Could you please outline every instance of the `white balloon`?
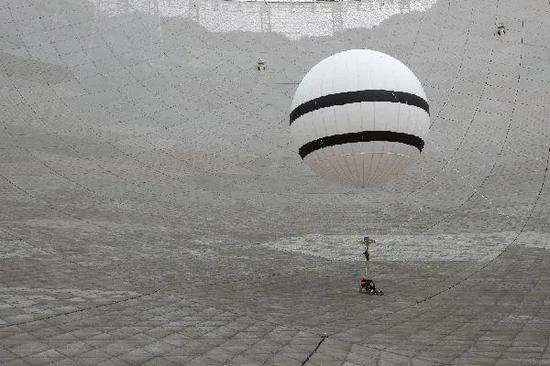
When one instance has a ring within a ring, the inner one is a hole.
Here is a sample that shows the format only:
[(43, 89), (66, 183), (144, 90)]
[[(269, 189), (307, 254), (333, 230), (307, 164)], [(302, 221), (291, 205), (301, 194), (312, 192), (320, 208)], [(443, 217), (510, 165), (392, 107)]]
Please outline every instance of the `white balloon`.
[(360, 187), (379, 186), (393, 179), (407, 168), (419, 156), (429, 129), (429, 108), (426, 96), (420, 82), (408, 67), (395, 58), (381, 52), (364, 49), (356, 49), (338, 53), (323, 60), (312, 68), (305, 76), (296, 90), (291, 106), (290, 119), (292, 137), (300, 155), (316, 173), (325, 178), (347, 186)]

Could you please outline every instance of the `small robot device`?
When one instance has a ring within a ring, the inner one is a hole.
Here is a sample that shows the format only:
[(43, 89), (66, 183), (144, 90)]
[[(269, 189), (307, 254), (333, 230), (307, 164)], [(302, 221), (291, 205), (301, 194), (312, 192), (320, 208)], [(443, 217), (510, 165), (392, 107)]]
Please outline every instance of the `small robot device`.
[(366, 279), (367, 278), (362, 277), (360, 281), (360, 290), (358, 291), (363, 292), (372, 295), (383, 295), (383, 291), (379, 290), (376, 286), (374, 282), (374, 281)]
[(362, 241), (359, 242), (363, 245), (365, 249), (363, 253), (365, 260), (365, 276), (362, 276), (360, 280), (360, 292), (364, 292), (371, 295), (383, 295), (383, 292), (377, 288), (373, 280), (368, 279), (369, 272), (368, 269), (368, 265), (370, 258), (369, 249), (369, 245), (375, 243), (375, 241), (367, 236), (365, 236)]

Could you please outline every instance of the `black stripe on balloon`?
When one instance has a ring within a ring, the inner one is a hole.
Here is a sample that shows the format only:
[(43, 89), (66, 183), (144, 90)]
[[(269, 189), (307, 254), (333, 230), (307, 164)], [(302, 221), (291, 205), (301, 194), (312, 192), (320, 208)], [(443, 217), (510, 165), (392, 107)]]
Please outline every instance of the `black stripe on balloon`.
[(302, 159), (311, 153), (315, 151), (326, 147), (351, 143), (378, 141), (395, 142), (400, 143), (416, 147), (419, 151), (423, 151), (424, 143), (423, 139), (417, 136), (404, 133), (389, 131), (364, 131), (358, 132), (341, 134), (324, 137), (307, 143), (299, 149), (299, 153)]
[(339, 105), (343, 105), (352, 103), (369, 102), (386, 102), (399, 103), (416, 106), (424, 110), (429, 114), (429, 106), (427, 101), (421, 97), (417, 95), (405, 92), (382, 90), (362, 90), (358, 91), (354, 91), (331, 94), (316, 98), (297, 106), (290, 114), (290, 124), (303, 115), (319, 109)]

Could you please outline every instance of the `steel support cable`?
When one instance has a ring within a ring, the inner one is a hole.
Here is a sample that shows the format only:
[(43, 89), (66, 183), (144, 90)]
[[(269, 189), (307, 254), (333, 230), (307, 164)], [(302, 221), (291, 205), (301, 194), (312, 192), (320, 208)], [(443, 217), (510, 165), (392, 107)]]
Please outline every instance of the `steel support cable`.
[[(163, 289), (167, 288), (172, 284), (168, 284), (163, 288), (159, 289), (143, 294), (141, 294), (137, 296), (133, 296), (126, 299), (121, 300), (114, 302), (114, 303), (118, 303), (126, 301), (156, 293)], [(109, 304), (101, 305), (93, 307), (94, 308), (106, 306), (113, 304), (113, 302)], [(82, 311), (89, 310), (89, 308), (85, 308), (87, 309), (79, 309), (73, 312), (80, 312)], [(51, 317), (66, 315), (68, 314), (56, 314), (58, 315), (54, 315)], [(143, 163), (143, 165), (149, 168), (151, 167), (147, 164)], [(28, 322), (37, 321), (45, 318), (40, 318), (42, 319), (38, 319), (30, 321)], [(89, 224), (92, 224), (88, 220), (84, 220)], [(169, 176), (170, 178), (175, 179), (175, 177)], [(156, 173), (160, 173), (164, 175), (163, 172), (158, 172)], [(71, 181), (76, 184), (78, 183), (73, 181)], [(136, 79), (136, 81), (140, 81), (137, 78)], [(139, 161), (140, 160), (136, 159), (135, 160), (139, 162)], [(54, 172), (57, 173), (59, 176), (59, 172)], [(78, 218), (76, 219), (83, 220), (79, 218)], [(52, 170), (53, 171), (54, 170), (50, 168), (50, 170)], [(90, 189), (87, 190), (91, 191)], [(66, 261), (69, 262), (70, 264), (70, 261)]]
[(301, 364), (301, 366), (304, 366), (309, 361), (312, 356), (318, 349), (328, 336), (322, 336), (320, 340), (316, 346), (309, 354), (304, 360)]
[[(17, 147), (27, 152), (34, 160), (42, 165), (48, 170), (55, 175), (74, 184), (74, 185), (107, 202), (113, 200), (112, 198), (101, 194), (94, 190), (78, 182), (73, 179), (69, 178), (52, 167), (47, 163), (38, 157), (28, 149), (23, 147)], [(40, 199), (36, 196), (18, 186), (6, 177), (2, 177), (5, 179), (11, 184), (26, 194), (34, 200), (41, 200), (51, 209), (68, 217), (95, 227), (99, 229), (109, 231), (108, 227), (100, 225), (87, 219), (83, 219), (74, 215), (70, 215), (56, 206), (51, 204), (43, 199)], [(27, 102), (16, 86), (12, 85), (13, 87), (18, 93), (21, 99), (46, 129), (46, 127), (43, 120), (29, 102)], [(55, 132), (52, 134), (57, 137), (60, 141), (72, 151), (81, 155), (80, 152), (76, 150)], [(82, 267), (83, 266), (67, 258), (62, 255), (62, 259), (67, 263), (70, 263), (78, 267)], [(5, 131), (10, 135), (13, 140), (17, 140), (9, 130), (6, 124), (3, 122)], [(139, 283), (128, 280), (122, 280), (122, 281), (139, 288)], [(120, 280), (118, 277), (108, 273), (107, 275), (113, 280)], [(127, 202), (117, 201), (117, 203), (127, 206)], [(165, 215), (161, 216), (157, 216), (164, 218)], [(97, 166), (102, 168), (98, 163)], [(151, 216), (155, 216), (152, 212)], [(106, 172), (108, 170), (102, 169)], [(90, 159), (84, 158), (86, 160)]]
[(524, 231), (531, 218), (540, 198), (543, 194), (545, 185), (547, 180), (550, 163), (550, 147), (548, 153), (548, 157), (546, 161), (546, 165), (538, 193), (529, 213), (525, 219), (523, 225), (514, 238), (511, 242), (507, 244), (503, 251), (493, 258), (482, 265), (477, 269), (472, 272), (457, 282), (453, 284), (447, 288), (440, 291), (427, 297), (420, 301), (416, 301), (419, 303), (425, 302), (453, 288), (471, 278), (474, 274), (478, 273), (486, 268), (495, 261), (499, 258), (516, 242), (519, 237)]
[[(111, 174), (122, 180), (127, 181), (118, 175), (108, 170), (96, 162), (93, 162), (88, 158), (82, 155), (75, 147), (60, 136), (58, 132), (49, 127), (42, 116), (41, 117), (31, 103), (25, 98), (16, 85), (12, 82), (12, 87), (17, 93), (24, 106), (26, 106), (46, 130), (49, 130), (52, 135), (71, 151), (80, 156), (84, 159), (94, 164), (102, 170), (103, 172)], [(48, 165), (43, 160), (39, 159), (27, 149), (25, 149), (27, 152), (43, 165), (55, 174), (85, 190), (90, 192), (103, 199), (106, 199), (112, 202), (116, 201), (112, 197), (101, 194), (82, 184), (65, 176), (52, 168)], [(67, 110), (70, 110), (69, 106), (58, 96), (59, 100)], [(117, 204), (126, 205), (126, 203), (116, 199)], [(25, 45), (28, 54), (30, 55), (30, 52)], [(53, 42), (52, 47), (57, 50)], [(12, 20), (15, 24), (15, 21), (12, 16)], [(82, 41), (78, 44), (82, 45)]]
[[(452, 83), (451, 87), (447, 93), (447, 97), (431, 121), (430, 128), (436, 123), (447, 104), (451, 94), (453, 93), (463, 67), (466, 56), (466, 49), (470, 41), (471, 29), (476, 21), (473, 16), (474, 8), (471, 8), (470, 15), (471, 20), (469, 26), (466, 31), (466, 41), (464, 42), (462, 55), (459, 66)], [(439, 175), (434, 175), (415, 189), (414, 189), (405, 196), (405, 200), (415, 193), (425, 188), (430, 183), (434, 181)], [(477, 112), (477, 107), (466, 131), (463, 135), (459, 146), (453, 153), (452, 157), (444, 161), (443, 167), (447, 165), (456, 154), (471, 126)], [(478, 101), (478, 107), (482, 99), (487, 83), (485, 83), (482, 92)], [(491, 51), (491, 57), (489, 63), (488, 69), (490, 69), (490, 64), (494, 50), (494, 47)], [(497, 0), (496, 9), (498, 9), (499, 0)], [(449, 1), (449, 10), (450, 8), (450, 0)], [(485, 77), (488, 78), (489, 74)]]
[[(494, 258), (487, 262), (458, 281), (445, 288), (422, 299), (418, 300), (413, 305), (407, 305), (393, 312), (385, 314), (373, 320), (380, 320), (401, 312), (415, 306), (425, 303), (434, 298), (454, 288), (468, 280), (474, 275), (480, 272), (496, 261), (499, 258), (514, 244), (525, 229), (530, 220), (539, 201), (544, 192), (544, 191), (549, 174), (550, 164), (550, 148), (549, 148), (546, 161), (546, 165), (537, 196), (532, 206), (528, 216), (527, 216), (521, 229), (514, 238), (511, 243), (508, 244), (505, 249)], [(382, 350), (376, 349), (380, 351), (386, 352), (383, 348)], [(540, 280), (536, 283), (539, 283), (543, 280)], [(402, 355), (408, 357), (408, 355)]]
[[(536, 198), (526, 219), (525, 220), (521, 230), (517, 233), (512, 242), (508, 244), (502, 252), (498, 254), (499, 255), (488, 262), (462, 281), (463, 282), (470, 278), (473, 274), (477, 273), (486, 268), (489, 264), (493, 262), (499, 257), (503, 255), (505, 251), (509, 249), (517, 240), (524, 231), (527, 225), (531, 219), (533, 215), (535, 209), (541, 197), (544, 193), (545, 186), (548, 178), (550, 165), (550, 146), (549, 148), (546, 163), (541, 185)], [(539, 278), (533, 288), (536, 288), (544, 279)], [(515, 309), (519, 308), (521, 304), (518, 303), (514, 308)], [(522, 329), (525, 327), (526, 323), (524, 323)], [(547, 343), (546, 349), (547, 348), (550, 343)], [(544, 351), (541, 355), (541, 358), (544, 353)], [(499, 358), (502, 356), (501, 354)]]
[[(472, 198), (478, 193), (478, 189), (481, 187), (491, 174), (493, 169), (495, 168), (496, 162), (497, 161), (495, 161), (491, 170), (491, 172), (488, 177), (487, 175), (480, 186), (476, 187), (478, 188), (474, 188), (474, 193), (468, 197), (468, 199), (464, 202), (451, 213), (447, 215), (430, 227), (430, 228), (426, 229), (426, 231), (434, 227), (445, 220), (447, 218), (451, 216), (464, 204)], [(510, 125), (509, 124), (506, 137), (507, 137), (510, 129)], [(482, 194), (483, 197), (488, 200), (489, 203), (492, 203), (486, 197)], [(502, 153), (505, 144), (504, 143), (500, 154)], [(511, 218), (507, 215), (504, 215), (508, 218)], [(514, 243), (517, 238), (517, 236), (514, 240)], [(503, 250), (503, 252), (505, 251), (507, 247)], [(519, 75), (518, 77), (518, 83), (519, 81)], [(410, 221), (410, 219), (406, 221)], [(511, 245), (512, 243), (508, 244)], [(521, 61), (520, 64), (521, 66)]]
[[(83, 314), (89, 311), (106, 308), (115, 305), (123, 304), (130, 301), (135, 300), (162, 293), (172, 293), (176, 292), (178, 296), (182, 297), (181, 290), (186, 290), (202, 288), (205, 284), (183, 287), (177, 286), (173, 288), (169, 287), (175, 283), (172, 283), (167, 286), (152, 290), (148, 292), (130, 296), (126, 298), (112, 301), (108, 303), (95, 305), (87, 308), (78, 309), (51, 315), (37, 319), (29, 320), (11, 324), (0, 325), (0, 329), (23, 325), (45, 320), (53, 319), (74, 314)], [(258, 318), (257, 315), (252, 316), (248, 313), (238, 312), (223, 305), (216, 308), (240, 317), (246, 317), (257, 322), (262, 322), (277, 327), (289, 327), (286, 324), (266, 319)], [(285, 279), (290, 279), (295, 278), (293, 274), (286, 276), (280, 276), (276, 279), (272, 279), (270, 282), (260, 285), (247, 286), (239, 290), (253, 290), (274, 284), (283, 283)], [(316, 331), (310, 327), (292, 325), (288, 328), (298, 331), (307, 332), (315, 336)], [(193, 303), (203, 308), (204, 304), (195, 299), (188, 299), (186, 296), (185, 300)], [(327, 338), (326, 333), (320, 337)], [(237, 356), (247, 350), (244, 350), (236, 355)], [(262, 342), (261, 338), (258, 342)]]
[[(444, 109), (449, 99), (449, 95), (454, 91), (459, 76), (462, 70), (466, 56), (466, 52), (462, 52), (462, 56), (460, 60), (460, 63), (451, 87), (448, 92), (448, 97), (443, 103), (443, 104), (435, 114), (435, 117), (431, 121), (430, 130)], [(470, 18), (471, 20), (469, 26), (466, 31), (466, 40), (463, 46), (463, 51), (465, 51), (470, 40), (471, 29), (475, 21), (473, 17), (474, 8), (471, 8), (470, 13)], [(429, 179), (417, 188), (408, 193), (404, 198), (404, 200), (408, 200), (413, 194), (421, 190), (437, 178), (437, 175)], [(459, 144), (462, 144), (468, 131), (472, 124), (477, 110), (476, 109), (468, 127)], [(486, 87), (485, 84), (483, 90), (478, 101), (478, 106), (481, 101)], [(452, 158), (445, 161), (443, 168), (450, 162)], [(410, 219), (407, 222), (411, 221), (417, 215), (412, 215)], [(386, 217), (387, 215), (384, 211), (384, 205), (381, 210)], [(449, 6), (447, 10), (450, 13), (450, 0), (449, 1)], [(453, 154), (453, 156), (457, 154), (458, 147)], [(491, 48), (491, 56), (495, 50)], [(394, 232), (399, 228), (395, 228), (391, 231)], [(440, 33), (440, 38), (443, 38), (442, 33)], [(498, 7), (498, 0), (497, 2), (497, 9)], [(416, 203), (412, 202), (415, 206)]]
[[(144, 162), (132, 155), (124, 151), (113, 143), (113, 142), (104, 138), (104, 142), (111, 146), (111, 147), (131, 160), (133, 160), (143, 167), (153, 171), (158, 174), (167, 178), (168, 179), (176, 181), (180, 183), (185, 183), (180, 177), (175, 177), (155, 168), (150, 164)], [(135, 81), (139, 83), (144, 87), (143, 83), (128, 70), (129, 73), (134, 77)], [(115, 53), (110, 49), (114, 58), (118, 60)], [(196, 191), (196, 189), (187, 191), (184, 193), (190, 193)], [(103, 43), (107, 44), (106, 40), (102, 37)], [(198, 190), (206, 191), (203, 189), (198, 187)], [(154, 145), (147, 141), (151, 146), (155, 147)], [(121, 62), (122, 67), (127, 69)], [(99, 135), (100, 134), (98, 131), (94, 131)], [(95, 64), (92, 60), (92, 64), (96, 65)], [(142, 184), (138, 184), (138, 186)]]
[[(127, 70), (134, 78), (134, 80), (145, 88), (150, 92), (140, 79), (139, 79), (124, 65), (119, 61), (121, 66)], [(172, 179), (176, 179), (182, 182), (181, 180), (171, 175), (169, 175), (161, 171), (156, 171), (157, 173)], [(133, 160), (140, 162), (144, 166), (148, 168), (153, 168), (149, 164), (145, 163), (133, 156)], [(124, 152), (119, 148), (109, 141), (106, 142), (118, 151), (124, 154), (129, 155)], [(169, 156), (174, 159), (179, 161), (180, 159), (172, 155), (161, 149), (161, 150), (165, 155)], [(110, 50), (113, 57), (118, 60), (116, 53), (109, 47)], [(243, 144), (253, 137), (251, 134), (248, 139), (240, 144)], [(145, 141), (150, 144), (156, 150), (155, 146), (147, 140)], [(147, 133), (142, 136), (147, 136), (151, 133)], [(197, 189), (205, 191), (202, 187)], [(166, 102), (162, 101), (160, 102), (164, 104)], [(106, 44), (108, 43), (102, 38)], [(167, 55), (165, 51), (163, 55)], [(221, 62), (218, 67), (223, 64)], [(187, 119), (183, 115), (182, 118)], [(235, 68), (238, 66), (234, 64)], [(171, 109), (167, 104), (166, 106)], [(177, 86), (176, 89), (180, 89)], [(213, 49), (216, 50), (216, 48)], [(156, 74), (159, 75), (161, 74)], [(241, 69), (242, 72), (242, 68)]]
[[(448, 214), (444, 216), (439, 220), (425, 229), (424, 228), (424, 233), (432, 229), (442, 223), (447, 219), (452, 216), (457, 212), (474, 197), (475, 197), (477, 193), (493, 175), (497, 165), (498, 157), (502, 156), (508, 140), (512, 125), (514, 121), (514, 115), (516, 111), (516, 107), (519, 91), (518, 87), (516, 89), (513, 105), (514, 106), (510, 114), (509, 122), (505, 132), (504, 140), (501, 145), (501, 149), (494, 160), (491, 168), (488, 173), (478, 185), (474, 189), (472, 194), (457, 206), (456, 206), (454, 210)], [(521, 79), (521, 69), (523, 58), (522, 48), (520, 45), (520, 59), (518, 68), (518, 72), (517, 83), (519, 88), (519, 83)]]
[[(464, 143), (467, 134), (472, 126), (478, 111), (486, 89), (488, 85), (488, 80), (490, 73), (492, 59), (494, 52), (494, 48), (491, 48), (485, 83), (478, 99), (477, 105), (466, 129), (452, 155), (449, 159), (445, 159), (442, 169), (445, 169), (454, 158)], [(404, 200), (408, 200), (411, 196), (424, 188), (439, 176), (435, 175), (426, 181), (419, 187), (409, 192), (404, 198)], [(453, 81), (453, 84), (448, 94), (452, 93), (455, 87), (466, 57), (466, 52), (463, 52), (460, 65)], [(470, 15), (471, 21), (466, 33), (467, 37), (462, 50), (466, 50), (470, 37), (470, 29), (474, 23), (473, 14), (475, 9), (471, 7)], [(431, 128), (433, 124), (438, 118), (446, 105), (448, 97), (436, 114), (430, 127)], [(418, 215), (414, 214), (405, 222), (408, 223)], [(405, 225), (403, 224), (393, 228), (392, 233)], [(498, 9), (498, 0), (497, 1), (496, 9)], [(412, 203), (416, 206), (419, 206), (414, 202)], [(384, 209), (384, 205), (382, 209), (385, 216)], [(421, 206), (419, 210), (423, 210)], [(449, 4), (449, 10), (450, 8), (450, 2)]]
[[(107, 304), (99, 305), (92, 308), (82, 309), (65, 314), (57, 314), (48, 318), (52, 318), (58, 316), (68, 315), (71, 313), (78, 313), (83, 312), (86, 310), (92, 310), (96, 308), (100, 308), (121, 303), (154, 294), (159, 292), (164, 289), (159, 289), (146, 294), (142, 294), (125, 299), (120, 300)], [(403, 355), (396, 352), (388, 351), (375, 348), (370, 347), (375, 350), (402, 356), (407, 357), (407, 355)], [(406, 307), (398, 310), (394, 313), (398, 312), (410, 307), (411, 306)], [(278, 325), (283, 325), (278, 323), (274, 322), (271, 324)], [(303, 330), (308, 328), (298, 328)], [(37, 321), (42, 319), (32, 320)], [(270, 323), (264, 320), (260, 320), (263, 321)], [(237, 313), (237, 315), (243, 315)], [(17, 325), (13, 324), (9, 326)], [(364, 346), (368, 348), (368, 346)], [(422, 360), (421, 358), (418, 359)], [(437, 363), (439, 362), (434, 362)]]
[[(24, 147), (18, 146), (16, 147), (23, 150), (37, 162), (44, 166), (48, 170), (54, 174), (84, 190), (89, 192), (105, 200), (112, 200), (112, 198), (99, 195), (98, 193), (86, 186), (72, 179), (67, 177), (53, 168), (44, 161), (36, 156), (32, 151)], [(12, 82), (12, 88), (16, 91), (25, 107), (25, 105), (42, 125), (45, 128), (49, 130), (42, 118), (32, 106), (25, 98), (17, 87)], [(54, 131), (51, 134), (73, 152), (81, 155), (73, 146), (69, 144)], [(10, 135), (14, 142), (18, 139), (9, 131), (8, 126), (5, 121), (0, 121), (3, 125), (6, 133)], [(5, 73), (7, 72), (4, 65), (2, 65)], [(90, 160), (85, 158), (84, 158), (86, 160)]]
[[(469, 274), (459, 281), (435, 293), (430, 295), (423, 299), (416, 301), (416, 305), (424, 303), (456, 287), (469, 279), (475, 274), (486, 268), (498, 258), (502, 256), (517, 240), (524, 230), (531, 218), (539, 200), (543, 193), (547, 178), (550, 161), (550, 149), (549, 149), (542, 181), (536, 198), (526, 219), (525, 220), (521, 229), (514, 238), (504, 249), (501, 253), (499, 253), (496, 257), (485, 263), (477, 269)], [(402, 311), (411, 307), (412, 306), (406, 306), (401, 309), (391, 314), (393, 314)], [(510, 130), (510, 125), (507, 130), (506, 139)], [(501, 150), (501, 155), (504, 148), (505, 143), (504, 143)], [(495, 162), (491, 171), (495, 168), (496, 162)], [(518, 83), (520, 77), (518, 75)], [(486, 177), (485, 182), (488, 178)], [(520, 58), (521, 60), (521, 53)]]
[[(65, 217), (79, 221), (102, 230), (108, 230), (107, 227), (98, 225), (98, 224), (87, 219), (82, 218), (76, 215), (71, 215), (56, 205), (52, 204), (43, 198), (40, 198), (21, 187), (7, 177), (1, 175), (6, 181), (17, 189), (25, 194), (36, 202), (41, 201), (47, 208), (60, 214)], [(47, 170), (63, 179), (68, 181), (80, 188), (88, 191), (94, 195), (98, 195), (92, 190), (88, 189), (77, 182), (66, 177), (52, 168), (33, 154), (29, 149), (20, 147), (18, 145), (18, 148), (23, 150), (33, 158), (33, 160), (43, 165)], [(77, 267), (81, 267), (88, 268), (69, 259), (61, 254), (62, 259), (67, 263), (73, 264)], [(0, 120), (7, 134), (15, 141), (16, 137), (11, 133), (4, 122)], [(137, 284), (127, 280), (121, 280), (137, 287)], [(119, 279), (109, 274), (106, 275), (112, 280)]]
[[(451, 216), (461, 208), (465, 204), (471, 200), (476, 194), (479, 194), (492, 205), (493, 205), (491, 201), (484, 195), (479, 193), (481, 188), (492, 174), (496, 166), (496, 159), (489, 173), (482, 181), (477, 187), (473, 187), (473, 193), (464, 201), (458, 206), (449, 214), (445, 216), (424, 231), (427, 231), (445, 221), (445, 219)], [(505, 138), (500, 151), (498, 155), (501, 156), (503, 152), (506, 147), (506, 142), (508, 138), (511, 127), (513, 120), (513, 115), (516, 109), (515, 106), (511, 113), (510, 117), (510, 121), (507, 128)], [(522, 60), (522, 54), (520, 50), (520, 60), (518, 72), (518, 85), (521, 75), (519, 72), (521, 72)], [(517, 97), (519, 89), (516, 89), (516, 93), (514, 101), (514, 107), (517, 103)], [(507, 218), (511, 218), (509, 216), (504, 214)], [(522, 26), (524, 26), (524, 22), (522, 22)], [(534, 158), (538, 161), (540, 159)], [(413, 193), (412, 191), (408, 196)], [(498, 1), (497, 3), (497, 9), (498, 7)], [(455, 153), (459, 150), (456, 150), (455, 152)], [(410, 219), (406, 221), (410, 221)], [(459, 175), (463, 178), (460, 174)]]

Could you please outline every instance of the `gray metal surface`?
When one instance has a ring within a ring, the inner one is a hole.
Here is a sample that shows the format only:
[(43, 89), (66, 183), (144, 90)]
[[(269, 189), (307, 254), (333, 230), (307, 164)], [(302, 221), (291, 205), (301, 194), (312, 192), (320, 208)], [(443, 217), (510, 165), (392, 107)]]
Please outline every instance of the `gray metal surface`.
[[(379, 1), (322, 5), (273, 5), (272, 12), (251, 4), (157, 1), (0, 0), (0, 365), (225, 365), (441, 365), (550, 365), (550, 188), (548, 165), (550, 142), (550, 4), (546, 1), (481, 0), (409, 2), (426, 7), (410, 11), (403, 2)], [(349, 190), (323, 182), (302, 163), (290, 144), (287, 112), (296, 84), (312, 65), (337, 51), (365, 47), (379, 50), (406, 62), (422, 81), (431, 104), (432, 125), (422, 159), (398, 181), (380, 191)], [(373, 252), (372, 271), (385, 296), (371, 297), (357, 293), (362, 249), (355, 242), (366, 233), (378, 240)], [(342, 16), (342, 7), (388, 9), (389, 16), (349, 27)], [(299, 31), (285, 32), (285, 22), (317, 9), (333, 26), (309, 37), (315, 29), (305, 21)], [(205, 9), (220, 27), (205, 24), (198, 10)], [(266, 71), (256, 70), (258, 57), (266, 61)], [(498, 22), (506, 25), (506, 35), (496, 35)]]

